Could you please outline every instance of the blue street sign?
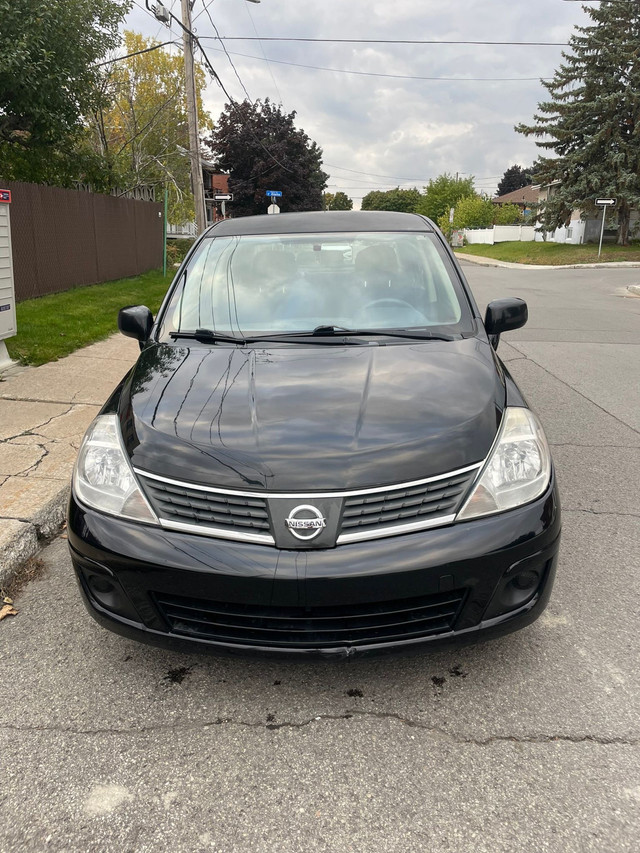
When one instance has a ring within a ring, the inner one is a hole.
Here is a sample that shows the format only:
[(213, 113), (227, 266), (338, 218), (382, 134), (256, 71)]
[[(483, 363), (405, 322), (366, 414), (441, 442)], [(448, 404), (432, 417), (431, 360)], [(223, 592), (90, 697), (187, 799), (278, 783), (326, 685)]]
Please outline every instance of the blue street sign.
[(282, 191), (277, 191), (269, 190), (271, 191), (266, 191), (266, 195), (270, 197), (281, 197), (282, 195)]

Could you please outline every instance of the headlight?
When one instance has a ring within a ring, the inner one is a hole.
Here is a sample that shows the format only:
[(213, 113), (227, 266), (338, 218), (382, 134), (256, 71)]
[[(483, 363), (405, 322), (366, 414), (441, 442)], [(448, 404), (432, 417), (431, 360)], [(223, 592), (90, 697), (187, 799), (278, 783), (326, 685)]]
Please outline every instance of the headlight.
[(538, 498), (547, 488), (551, 474), (551, 457), (544, 433), (535, 415), (529, 409), (512, 407), (505, 410), (499, 434), (478, 480), (456, 519), (465, 520), (514, 508)]
[(157, 519), (137, 484), (133, 472), (121, 443), (118, 421), (116, 415), (101, 415), (96, 418), (89, 428), (83, 440), (74, 469), (73, 484), (75, 494), (82, 503), (103, 512), (139, 521), (157, 524)]

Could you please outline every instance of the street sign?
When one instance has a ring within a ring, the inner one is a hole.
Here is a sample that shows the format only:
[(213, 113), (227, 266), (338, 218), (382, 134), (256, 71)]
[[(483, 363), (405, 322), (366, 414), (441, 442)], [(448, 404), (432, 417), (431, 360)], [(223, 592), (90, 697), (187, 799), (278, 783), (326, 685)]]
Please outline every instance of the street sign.
[(266, 195), (270, 197), (281, 197), (282, 195), (282, 191), (278, 191), (271, 190), (267, 191), (266, 190)]
[(601, 206), (612, 206), (617, 203), (617, 199), (613, 198), (600, 198), (595, 200), (596, 205)]
[(279, 214), (280, 212), (280, 208), (277, 204), (273, 203), (268, 207), (267, 212), (269, 214)]
[(225, 194), (218, 194), (214, 195), (214, 200), (219, 201), (232, 201), (233, 199), (233, 194), (229, 193)]

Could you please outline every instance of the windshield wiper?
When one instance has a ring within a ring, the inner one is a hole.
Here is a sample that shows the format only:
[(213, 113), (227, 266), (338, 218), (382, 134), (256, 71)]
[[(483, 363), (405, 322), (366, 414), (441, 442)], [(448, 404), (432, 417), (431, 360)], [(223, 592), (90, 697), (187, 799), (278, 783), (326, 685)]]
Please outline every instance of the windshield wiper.
[(213, 343), (222, 342), (233, 343), (241, 345), (247, 343), (247, 339), (242, 337), (234, 336), (216, 332), (212, 330), (200, 328), (193, 331), (170, 331), (170, 337), (174, 339), (180, 338), (193, 339), (207, 343)]
[(315, 328), (312, 333), (313, 336), (330, 336), (334, 335), (339, 337), (344, 336), (389, 336), (420, 340), (454, 341), (457, 338), (453, 335), (437, 334), (427, 331), (423, 332), (416, 332), (400, 329), (348, 329), (340, 326), (328, 325), (322, 325)]

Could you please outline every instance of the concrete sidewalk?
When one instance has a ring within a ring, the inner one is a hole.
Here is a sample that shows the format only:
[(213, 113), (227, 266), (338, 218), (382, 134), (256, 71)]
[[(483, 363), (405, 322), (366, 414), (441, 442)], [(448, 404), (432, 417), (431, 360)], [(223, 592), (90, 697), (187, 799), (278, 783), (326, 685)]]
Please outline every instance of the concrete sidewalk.
[(36, 368), (14, 367), (0, 374), (0, 585), (4, 585), (20, 566), (38, 551), (41, 541), (55, 533), (63, 524), (73, 464), (84, 432), (118, 382), (134, 362), (139, 352), (137, 342), (118, 334), (106, 340), (77, 351), (68, 357)]

